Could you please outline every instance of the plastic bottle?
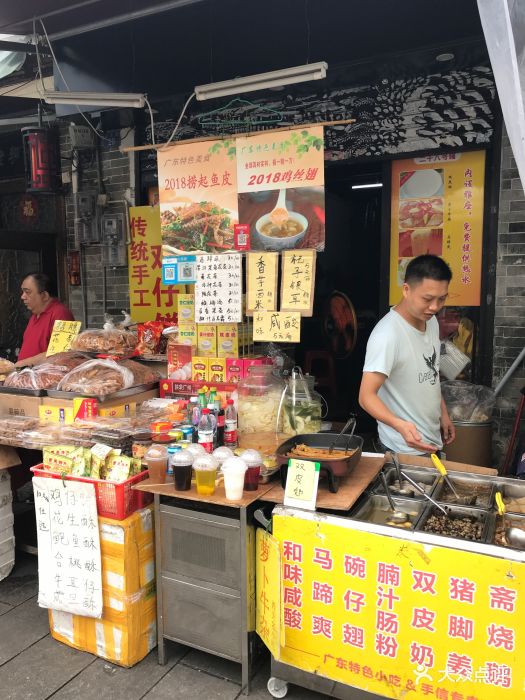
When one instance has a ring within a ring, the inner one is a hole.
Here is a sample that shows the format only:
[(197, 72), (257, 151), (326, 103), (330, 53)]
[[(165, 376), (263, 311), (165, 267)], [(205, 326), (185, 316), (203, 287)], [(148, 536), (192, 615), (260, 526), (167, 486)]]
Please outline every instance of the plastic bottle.
[(214, 448), (214, 425), (208, 408), (203, 408), (198, 427), (198, 443), (201, 444), (205, 451), (211, 454)]
[(208, 403), (207, 407), (210, 412), (210, 417), (212, 421), (213, 426), (213, 430), (214, 450), (218, 446), (217, 435), (217, 414), (214, 403)]
[[(192, 396), (188, 402), (187, 411), (187, 417), (186, 422), (189, 424), (194, 424), (195, 409), (199, 410), (198, 409), (198, 396)], [(199, 416), (200, 418), (200, 411)], [(198, 425), (198, 420), (197, 423)]]
[(167, 449), (167, 460), (166, 479), (173, 479), (173, 457), (177, 451), (173, 445), (170, 445)]
[(224, 446), (225, 417), (225, 410), (223, 407), (219, 398), (216, 398), (215, 403), (215, 409), (217, 417), (217, 446)]
[(188, 424), (191, 424), (193, 427), (193, 433), (192, 440), (195, 444), (197, 441), (197, 434), (199, 422), (200, 421), (202, 408), (199, 404), (199, 397), (191, 397), (189, 406), (188, 415)]
[(228, 447), (233, 448), (238, 445), (238, 425), (237, 412), (235, 408), (234, 402), (232, 399), (228, 399), (225, 414), (224, 439), (224, 445)]

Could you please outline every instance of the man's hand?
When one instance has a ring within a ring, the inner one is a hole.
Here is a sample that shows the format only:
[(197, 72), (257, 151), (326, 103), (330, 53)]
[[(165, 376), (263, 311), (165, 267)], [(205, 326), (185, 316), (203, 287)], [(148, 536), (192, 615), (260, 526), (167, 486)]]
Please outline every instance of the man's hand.
[(403, 421), (399, 420), (394, 426), (395, 430), (401, 434), (408, 446), (426, 453), (436, 452), (437, 446), (425, 443), (424, 443), (421, 435), (414, 424), (408, 421)]
[(440, 422), (441, 430), (444, 446), (451, 444), (454, 441), (456, 433), (455, 431), (455, 427), (449, 417), (447, 411), (441, 417)]

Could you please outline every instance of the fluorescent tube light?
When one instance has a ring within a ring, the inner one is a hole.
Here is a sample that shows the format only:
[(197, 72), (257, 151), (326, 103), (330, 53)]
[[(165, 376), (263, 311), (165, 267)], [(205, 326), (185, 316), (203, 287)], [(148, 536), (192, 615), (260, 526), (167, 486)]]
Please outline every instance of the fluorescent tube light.
[(81, 106), (94, 106), (124, 108), (124, 107), (141, 108), (145, 106), (146, 100), (145, 95), (138, 93), (119, 93), (60, 91), (45, 91), (43, 95), (45, 102), (49, 104), (71, 104)]
[(383, 184), (379, 182), (375, 182), (377, 183), (370, 183), (366, 184), (354, 185), (350, 188), (353, 189), (360, 189), (375, 188), (379, 188), (383, 186)]
[(234, 79), (195, 87), (196, 100), (204, 100), (228, 96), (246, 92), (277, 87), (325, 78), (328, 65), (325, 61), (249, 76), (241, 77)]

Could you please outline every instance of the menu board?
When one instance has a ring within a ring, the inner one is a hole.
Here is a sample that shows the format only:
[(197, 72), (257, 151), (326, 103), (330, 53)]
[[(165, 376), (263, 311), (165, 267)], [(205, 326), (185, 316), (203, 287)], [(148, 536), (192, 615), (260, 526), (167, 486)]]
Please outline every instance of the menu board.
[(297, 312), (254, 312), (253, 317), (253, 336), (254, 342), (285, 342), (296, 343), (300, 342), (301, 313)]
[(72, 343), (79, 333), (81, 325), (81, 321), (66, 321), (56, 320), (54, 323), (52, 333), (46, 354), (48, 357), (52, 355), (70, 350)]
[(234, 226), (238, 220), (235, 151), (235, 142), (226, 140), (207, 141), (177, 144), (157, 150), (162, 249), (164, 256), (180, 255), (192, 251), (214, 253), (234, 249)]
[(232, 323), (239, 323), (242, 319), (242, 262), (240, 253), (230, 253), (232, 254), (210, 255), (201, 254), (196, 256), (195, 311), (195, 321), (199, 324)]
[(282, 255), (281, 307), (281, 311), (299, 311), (303, 317), (311, 317), (313, 312), (316, 254), (316, 250), (305, 250), (303, 251), (284, 251)]
[(34, 477), (33, 482), (39, 557), (39, 585), (38, 604), (43, 607), (89, 617), (102, 617), (102, 606), (101, 554), (94, 484), (39, 477)]
[(246, 288), (246, 311), (247, 315), (252, 315), (254, 311), (275, 311), (277, 308), (277, 296), (278, 262), (279, 254), (274, 252), (252, 252), (247, 253), (246, 274), (247, 281)]
[(175, 322), (177, 309), (177, 294), (185, 291), (185, 285), (163, 284), (162, 277), (162, 252), (160, 226), (160, 215), (158, 207), (143, 206), (130, 208), (130, 244), (128, 248), (129, 281), (130, 299), (130, 311), (133, 321), (138, 323), (153, 320), (164, 320)]
[(481, 151), (470, 152), (421, 157), (407, 160), (393, 161), (392, 168), (391, 252), (390, 269), (390, 304), (398, 303), (401, 298), (401, 290), (407, 265), (414, 257), (425, 254), (439, 255), (451, 266), (452, 274), (447, 305), (454, 306), (480, 306), (485, 163), (485, 153)]

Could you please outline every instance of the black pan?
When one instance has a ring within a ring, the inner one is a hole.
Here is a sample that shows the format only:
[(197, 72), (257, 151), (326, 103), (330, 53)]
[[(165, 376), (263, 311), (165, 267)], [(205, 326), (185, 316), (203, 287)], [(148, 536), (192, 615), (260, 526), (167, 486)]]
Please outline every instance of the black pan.
[[(355, 435), (350, 437), (342, 437), (338, 446), (334, 448), (333, 455), (341, 455), (340, 459), (320, 460), (321, 475), (328, 476), (329, 490), (334, 493), (338, 491), (338, 477), (343, 477), (350, 474), (361, 458), (363, 443), (363, 438)], [(281, 469), (281, 484), (285, 487), (289, 456), (286, 455), (298, 444), (304, 444), (310, 447), (328, 449), (332, 444), (338, 433), (327, 432), (325, 433), (317, 433), (297, 435), (283, 442), (276, 450), (276, 459)], [(356, 451), (350, 456), (344, 455), (347, 449)]]

